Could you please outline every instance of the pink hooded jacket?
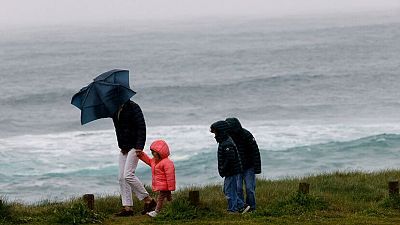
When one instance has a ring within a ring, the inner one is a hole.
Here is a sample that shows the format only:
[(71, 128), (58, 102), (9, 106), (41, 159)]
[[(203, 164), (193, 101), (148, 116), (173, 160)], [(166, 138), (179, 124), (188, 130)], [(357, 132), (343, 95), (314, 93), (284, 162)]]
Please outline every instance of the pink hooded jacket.
[(157, 160), (154, 158), (150, 158), (145, 152), (141, 152), (139, 156), (140, 159), (151, 167), (152, 173), (152, 187), (153, 191), (174, 191), (176, 187), (175, 172), (174, 162), (167, 157), (170, 155), (169, 148), (166, 142), (162, 140), (156, 140), (151, 144), (150, 149), (156, 152), (161, 156), (161, 160)]

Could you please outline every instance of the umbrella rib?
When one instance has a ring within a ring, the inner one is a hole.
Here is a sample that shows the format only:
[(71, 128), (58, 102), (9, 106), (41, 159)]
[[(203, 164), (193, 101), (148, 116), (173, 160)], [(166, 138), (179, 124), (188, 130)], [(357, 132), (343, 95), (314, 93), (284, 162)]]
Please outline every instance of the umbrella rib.
[[(103, 105), (104, 104), (105, 106), (105, 103), (101, 97), (100, 96), (98, 92), (96, 90), (96, 94), (98, 98), (99, 98)], [(109, 114), (110, 112), (107, 108), (106, 106), (105, 108), (108, 112)], [(98, 82), (100, 83), (104, 83), (104, 84), (107, 82)], [(98, 104), (94, 106), (100, 105), (102, 104)]]
[[(90, 93), (94, 87), (90, 88), (88, 88), (88, 90), (83, 101), (82, 100), (82, 105), (85, 103)], [(105, 104), (103, 100), (100, 98), (98, 93), (97, 90), (95, 93), (98, 98), (99, 96), (100, 102), (101, 100), (102, 104)], [(92, 105), (92, 107), (95, 106), (101, 105), (101, 103), (99, 104)], [(107, 111), (109, 110), (107, 109), (106, 109)], [(92, 85), (94, 84), (89, 84)], [(105, 83), (104, 81), (103, 83)]]

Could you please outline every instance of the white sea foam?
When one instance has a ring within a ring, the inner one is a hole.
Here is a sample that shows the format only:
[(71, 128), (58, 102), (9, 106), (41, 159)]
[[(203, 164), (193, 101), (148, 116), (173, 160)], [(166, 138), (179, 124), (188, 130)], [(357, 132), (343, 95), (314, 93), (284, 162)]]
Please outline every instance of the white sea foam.
[(365, 123), (327, 124), (329, 123), (321, 124), (315, 124), (315, 122), (287, 121), (278, 123), (268, 122), (268, 125), (263, 125), (249, 124), (248, 128), (254, 135), (261, 148), (265, 150), (279, 151), (299, 146), (304, 146), (330, 142), (336, 141), (340, 141), (340, 142), (353, 140), (368, 136), (376, 135), (384, 133), (400, 133), (400, 124), (396, 123), (373, 123), (369, 124)]
[[(117, 163), (118, 150), (114, 130), (99, 130), (101, 131), (74, 132), (40, 135), (24, 135), (0, 139), (0, 151), (3, 156), (0, 160), (4, 166), (3, 170), (6, 174), (23, 175), (29, 174), (34, 175), (49, 173), (70, 173), (74, 171), (85, 169), (87, 170), (100, 169)], [(311, 125), (292, 122), (285, 122), (258, 126), (251, 124), (247, 127), (254, 135), (262, 151), (279, 151), (294, 147), (311, 145), (336, 141), (347, 141), (382, 133), (400, 133), (400, 125), (394, 124), (331, 124)], [(149, 127), (145, 151), (149, 153), (148, 148), (152, 141), (159, 139), (164, 139), (169, 143), (171, 151), (171, 158), (175, 161), (184, 161), (200, 153), (216, 151), (217, 144), (207, 126), (195, 125), (197, 126), (161, 126)]]

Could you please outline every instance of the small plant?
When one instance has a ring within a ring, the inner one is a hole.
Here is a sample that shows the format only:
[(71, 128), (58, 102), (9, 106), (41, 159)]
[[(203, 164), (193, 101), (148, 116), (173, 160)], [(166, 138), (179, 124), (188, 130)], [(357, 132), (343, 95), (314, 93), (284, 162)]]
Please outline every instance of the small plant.
[(104, 214), (97, 213), (89, 209), (81, 202), (78, 202), (74, 203), (68, 207), (60, 207), (54, 210), (54, 214), (56, 222), (60, 224), (73, 224), (71, 225), (90, 223), (102, 223), (102, 222), (105, 218)]
[(300, 193), (292, 195), (286, 200), (280, 201), (275, 202), (272, 206), (260, 211), (256, 214), (263, 216), (273, 216), (294, 215), (300, 215), (309, 212), (320, 210), (324, 210), (328, 208), (328, 203), (322, 199), (318, 197), (304, 194)]
[(156, 220), (161, 221), (191, 220), (195, 219), (204, 218), (210, 219), (211, 218), (219, 218), (224, 215), (224, 210), (221, 210), (218, 206), (205, 204), (206, 203), (201, 203), (197, 206), (190, 204), (189, 200), (183, 196), (180, 196), (172, 201), (171, 203), (166, 206), (156, 218)]
[(387, 208), (396, 209), (400, 209), (400, 195), (392, 195), (394, 196), (390, 196), (384, 199), (383, 198), (383, 202), (381, 204), (382, 207)]
[(189, 203), (189, 201), (183, 198), (179, 198), (175, 200), (171, 202), (171, 204), (164, 208), (162, 212), (157, 218), (157, 220), (187, 220), (194, 219), (198, 217), (196, 208)]
[(3, 223), (10, 220), (11, 218), (11, 206), (2, 198), (0, 198), (0, 222)]

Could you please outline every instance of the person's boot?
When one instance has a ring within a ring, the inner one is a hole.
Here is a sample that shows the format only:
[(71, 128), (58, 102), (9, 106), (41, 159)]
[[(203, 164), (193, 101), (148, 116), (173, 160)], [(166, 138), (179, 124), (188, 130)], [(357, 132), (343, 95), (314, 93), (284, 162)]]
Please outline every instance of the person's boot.
[(144, 215), (148, 212), (154, 211), (156, 207), (157, 204), (155, 200), (153, 198), (150, 203), (146, 203), (144, 204), (144, 208), (142, 212), (140, 213), (143, 215)]
[(120, 217), (124, 217), (133, 216), (133, 210), (127, 210), (124, 208), (119, 212), (114, 214), (115, 216)]

